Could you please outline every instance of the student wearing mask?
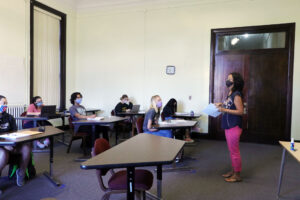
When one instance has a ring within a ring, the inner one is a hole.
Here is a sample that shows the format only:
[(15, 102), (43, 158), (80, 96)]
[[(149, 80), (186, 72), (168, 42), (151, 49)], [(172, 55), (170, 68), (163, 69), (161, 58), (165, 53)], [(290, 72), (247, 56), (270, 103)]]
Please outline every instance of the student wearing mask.
[(222, 113), (222, 128), (225, 129), (225, 133), (227, 144), (230, 154), (231, 162), (232, 166), (232, 170), (227, 173), (222, 175), (225, 179), (226, 182), (237, 182), (242, 181), (240, 175), (242, 167), (241, 160), (239, 145), (240, 137), (242, 133), (242, 121), (243, 109), (242, 92), (244, 85), (244, 81), (242, 77), (239, 73), (234, 72), (229, 74), (226, 83), (227, 88), (229, 89), (227, 97), (223, 103), (216, 103), (216, 105)]
[(117, 116), (122, 116), (117, 114), (119, 113), (124, 112), (127, 112), (131, 110), (133, 106), (133, 105), (129, 100), (128, 96), (125, 93), (120, 99), (121, 101), (116, 105), (115, 110), (115, 115)]
[[(40, 116), (41, 114), (41, 109), (43, 105), (44, 105), (41, 97), (39, 96), (35, 96), (34, 98), (33, 96), (31, 103), (27, 109), (27, 116)], [(40, 148), (44, 148), (49, 146), (50, 142), (49, 138), (44, 139), (46, 140), (41, 141), (37, 141), (37, 146)], [(34, 126), (33, 121), (24, 121), (24, 123), (23, 127), (26, 128), (33, 128)], [(38, 121), (38, 125), (39, 125), (46, 126), (44, 125), (52, 126), (52, 124), (50, 122), (46, 121)]]
[[(164, 115), (166, 121), (167, 120), (176, 119), (172, 116), (174, 116), (176, 111), (177, 111), (177, 101), (173, 98), (171, 98), (166, 105), (163, 110), (162, 114)], [(195, 142), (193, 141), (195, 140), (191, 139), (190, 134), (188, 128), (185, 132), (185, 142), (190, 143)]]
[[(4, 146), (0, 147), (0, 175), (3, 169), (8, 163), (9, 158), (14, 154), (21, 154), (21, 158), (19, 166), (20, 167), (16, 172), (16, 178), (17, 176), (16, 182), (18, 186), (23, 186), (25, 183), (25, 172), (31, 157), (31, 149), (32, 151), (31, 143), (23, 143), (16, 146)], [(14, 117), (6, 112), (7, 106), (7, 100), (5, 96), (0, 95), (0, 134), (17, 131), (16, 123)]]
[(160, 114), (160, 110), (162, 106), (162, 102), (160, 96), (158, 95), (156, 95), (151, 98), (151, 103), (150, 108), (145, 115), (145, 117), (143, 125), (143, 131), (146, 133), (171, 138), (173, 137), (172, 131), (170, 130), (159, 130), (151, 127), (154, 127), (152, 126), (158, 123), (158, 121)]
[[(95, 114), (91, 115), (88, 115), (87, 116), (85, 107), (81, 105), (82, 101), (82, 94), (78, 92), (74, 92), (71, 96), (70, 101), (72, 105), (69, 110), (71, 116), (73, 121), (84, 120), (90, 118), (95, 118), (96, 116)], [(96, 127), (96, 133), (104, 132), (103, 133), (103, 138), (107, 139), (109, 142), (107, 127), (97, 126)], [(81, 132), (85, 132), (92, 133), (92, 129), (91, 126), (80, 126), (79, 130), (77, 131)]]

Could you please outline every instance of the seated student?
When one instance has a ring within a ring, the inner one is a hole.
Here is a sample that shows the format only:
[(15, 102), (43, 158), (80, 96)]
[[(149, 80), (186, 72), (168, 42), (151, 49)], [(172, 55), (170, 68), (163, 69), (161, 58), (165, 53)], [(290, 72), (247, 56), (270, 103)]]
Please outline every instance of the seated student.
[[(33, 96), (31, 103), (27, 109), (27, 115), (30, 116), (30, 115), (39, 116), (41, 113), (41, 109), (43, 105), (43, 102), (41, 97), (39, 96), (35, 96), (34, 98)], [(49, 138), (47, 138), (43, 141), (37, 141), (37, 146), (40, 148), (44, 148), (49, 146), (50, 142)], [(24, 128), (33, 128), (34, 126), (33, 121), (24, 121)], [(45, 120), (43, 121), (38, 121), (38, 124), (41, 125), (45, 126), (46, 125), (52, 125), (51, 123)]]
[[(81, 119), (95, 118), (96, 116), (95, 114), (91, 115), (86, 115), (86, 111), (85, 107), (81, 105), (82, 99), (82, 94), (78, 92), (74, 92), (71, 96), (70, 101), (73, 106), (70, 107), (69, 111), (71, 116), (73, 120), (74, 121), (83, 120)], [(104, 138), (109, 141), (107, 127), (97, 126), (96, 127), (96, 133), (99, 134), (99, 132), (103, 132), (103, 138)], [(80, 126), (79, 130), (77, 131), (81, 132), (85, 132), (92, 133), (92, 127), (87, 125), (85, 126)], [(88, 144), (91, 145), (93, 144)]]
[(157, 123), (160, 113), (160, 108), (162, 107), (162, 103), (161, 99), (159, 95), (156, 95), (151, 98), (151, 103), (150, 108), (145, 115), (143, 126), (143, 131), (146, 133), (165, 137), (172, 138), (172, 131), (170, 130), (159, 130), (151, 127)]
[(122, 116), (117, 114), (119, 113), (122, 112), (127, 112), (131, 110), (133, 106), (133, 105), (129, 100), (128, 96), (125, 94), (121, 96), (123, 97), (120, 98), (121, 102), (118, 103), (115, 108), (115, 115), (118, 116)]
[[(7, 164), (10, 156), (14, 154), (21, 154), (22, 159), (20, 161), (20, 168), (16, 170), (16, 175), (17, 177), (16, 182), (18, 186), (23, 186), (25, 182), (25, 172), (31, 157), (31, 149), (32, 151), (31, 143), (23, 143), (16, 146), (4, 146), (0, 147), (0, 175), (4, 168)], [(7, 106), (7, 100), (5, 96), (0, 95), (0, 134), (10, 132), (17, 131), (16, 123), (14, 117), (9, 114), (6, 112)]]
[[(165, 118), (165, 120), (176, 119), (173, 117), (175, 113), (177, 110), (177, 101), (173, 98), (171, 98), (166, 105), (163, 110), (163, 112), (162, 112)], [(191, 143), (195, 141), (190, 137), (189, 130), (186, 130), (185, 135), (185, 141), (189, 143)]]

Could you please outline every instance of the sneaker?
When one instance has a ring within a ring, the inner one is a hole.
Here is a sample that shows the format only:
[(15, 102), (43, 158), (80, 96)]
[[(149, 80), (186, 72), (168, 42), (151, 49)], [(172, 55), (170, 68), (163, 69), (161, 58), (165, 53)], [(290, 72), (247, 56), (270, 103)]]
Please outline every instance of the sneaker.
[(47, 148), (49, 146), (50, 142), (50, 141), (47, 137), (43, 142), (43, 143)]
[(187, 143), (193, 143), (195, 141), (193, 139), (189, 138), (185, 138), (184, 142), (185, 141)]
[(45, 144), (40, 143), (42, 142), (37, 141), (37, 143), (36, 143), (39, 148), (41, 149), (45, 148)]
[(16, 178), (17, 176), (16, 182), (19, 187), (23, 186), (25, 183), (25, 172), (22, 176), (20, 173), (20, 169), (17, 169), (16, 172)]

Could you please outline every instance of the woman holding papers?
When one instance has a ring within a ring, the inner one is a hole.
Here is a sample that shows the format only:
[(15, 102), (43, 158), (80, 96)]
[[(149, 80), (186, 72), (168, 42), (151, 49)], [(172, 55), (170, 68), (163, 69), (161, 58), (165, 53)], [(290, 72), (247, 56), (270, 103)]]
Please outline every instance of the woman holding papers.
[[(165, 120), (176, 119), (172, 116), (174, 116), (176, 111), (177, 111), (177, 103), (176, 99), (172, 98), (171, 98), (163, 109), (162, 115), (163, 114), (165, 118)], [(185, 142), (190, 143), (194, 142), (194, 141), (190, 136), (188, 128), (185, 132)]]
[(159, 95), (154, 95), (156, 96), (152, 96), (151, 101), (150, 108), (145, 115), (145, 117), (143, 125), (143, 131), (146, 133), (165, 137), (172, 138), (172, 131), (170, 130), (160, 130), (153, 128), (153, 125), (157, 124), (158, 122), (161, 106), (162, 108), (162, 103), (161, 99)]
[[(14, 154), (21, 154), (22, 159), (20, 161), (20, 165), (16, 172), (17, 179), (17, 185), (19, 186), (23, 186), (25, 182), (25, 172), (30, 160), (31, 154), (31, 143), (24, 143), (14, 147), (10, 146), (6, 146), (0, 147), (0, 174), (5, 166), (7, 165), (10, 156)], [(0, 134), (5, 133), (16, 131), (17, 131), (16, 123), (14, 117), (9, 114), (6, 112), (7, 106), (7, 102), (6, 97), (0, 95)]]
[(219, 111), (223, 113), (222, 118), (222, 128), (225, 129), (225, 134), (228, 147), (230, 154), (232, 166), (233, 169), (229, 172), (222, 175), (225, 179), (225, 181), (230, 182), (237, 182), (242, 181), (240, 176), (241, 170), (241, 158), (240, 154), (239, 145), (240, 136), (242, 132), (242, 119), (243, 111), (242, 92), (244, 85), (244, 81), (242, 77), (239, 73), (234, 72), (229, 74), (226, 81), (226, 85), (229, 90), (228, 95), (223, 103), (216, 103), (217, 108), (218, 106)]
[[(74, 92), (71, 96), (70, 101), (72, 105), (69, 109), (70, 115), (70, 116), (72, 119), (72, 121), (85, 120), (89, 119), (90, 118), (96, 118), (96, 116), (95, 114), (91, 115), (88, 115), (87, 116), (85, 107), (81, 105), (82, 99), (82, 94), (78, 92)], [(108, 140), (109, 140), (108, 136), (108, 132), (106, 127), (96, 126), (96, 133), (104, 132), (103, 133), (103, 137)], [(92, 129), (91, 126), (85, 125), (87, 126), (80, 126), (79, 130), (77, 131), (81, 132), (85, 132), (92, 133)], [(93, 145), (91, 144), (90, 144), (88, 145)]]

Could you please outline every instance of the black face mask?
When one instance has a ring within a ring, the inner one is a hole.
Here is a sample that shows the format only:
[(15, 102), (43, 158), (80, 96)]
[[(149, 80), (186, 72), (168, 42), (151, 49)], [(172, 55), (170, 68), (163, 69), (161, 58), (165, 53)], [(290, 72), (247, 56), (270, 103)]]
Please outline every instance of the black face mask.
[(229, 80), (226, 80), (226, 84), (227, 88), (228, 88), (233, 85), (233, 82)]

